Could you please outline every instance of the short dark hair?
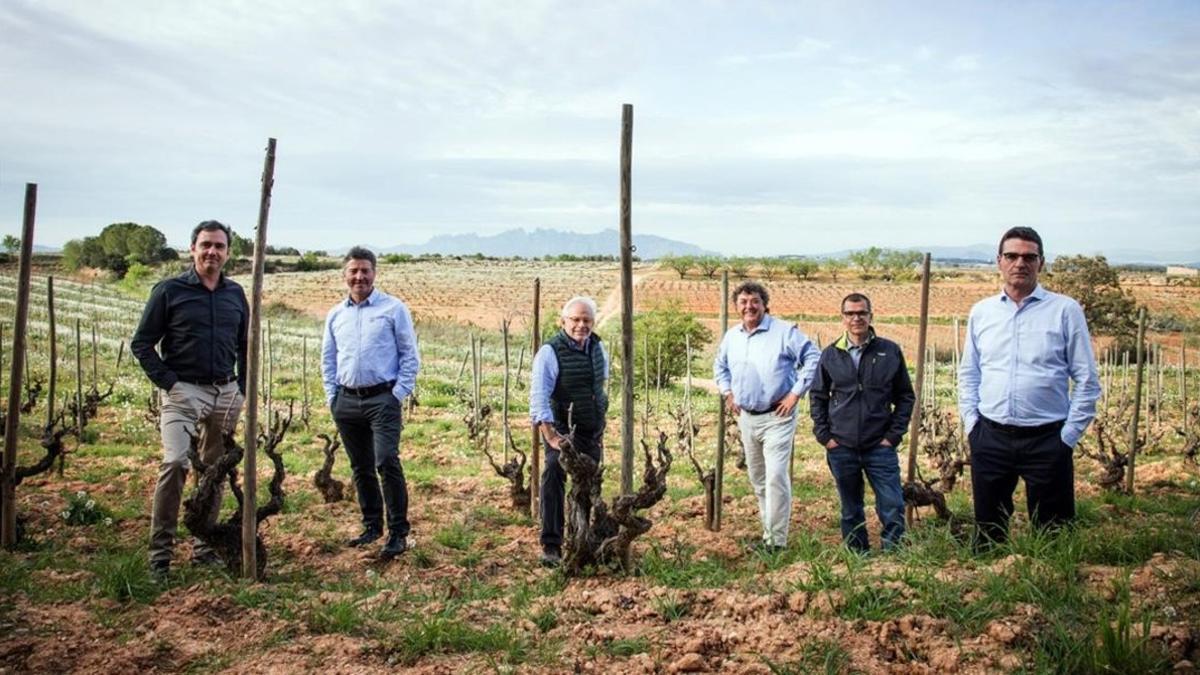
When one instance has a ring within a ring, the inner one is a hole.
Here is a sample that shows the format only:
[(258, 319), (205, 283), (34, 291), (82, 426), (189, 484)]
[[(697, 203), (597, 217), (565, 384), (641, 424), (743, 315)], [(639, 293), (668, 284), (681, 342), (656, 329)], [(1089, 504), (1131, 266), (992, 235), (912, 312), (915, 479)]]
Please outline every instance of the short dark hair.
[(1003, 253), (1003, 246), (1005, 241), (1014, 238), (1036, 243), (1038, 248), (1038, 255), (1044, 259), (1045, 258), (1042, 240), (1040, 236), (1033, 228), (1021, 226), (1011, 228), (1005, 232), (1000, 241), (998, 249), (998, 255)]
[(343, 258), (343, 265), (352, 260), (366, 260), (370, 262), (372, 269), (375, 269), (377, 265), (376, 255), (370, 250), (364, 247), (358, 246), (353, 246)]
[(736, 304), (737, 298), (743, 294), (757, 294), (761, 299), (765, 309), (769, 309), (769, 295), (767, 290), (762, 284), (752, 281), (745, 281), (738, 285), (731, 294), (731, 300)]
[(227, 246), (232, 247), (232, 232), (230, 227), (216, 220), (205, 220), (194, 227), (191, 234), (191, 244), (195, 245), (200, 232), (205, 231), (221, 231), (225, 234)]
[(843, 298), (841, 304), (840, 309), (844, 311), (844, 307), (847, 302), (864, 303), (866, 304), (868, 313), (872, 312), (871, 300), (864, 294), (856, 292), (852, 292)]

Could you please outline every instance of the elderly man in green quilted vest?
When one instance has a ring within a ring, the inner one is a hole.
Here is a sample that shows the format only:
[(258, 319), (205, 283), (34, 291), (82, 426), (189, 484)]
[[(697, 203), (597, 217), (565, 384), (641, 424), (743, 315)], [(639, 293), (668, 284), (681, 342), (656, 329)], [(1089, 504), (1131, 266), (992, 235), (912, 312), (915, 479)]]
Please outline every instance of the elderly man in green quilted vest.
[(565, 473), (559, 462), (561, 444), (573, 425), (575, 448), (601, 463), (603, 451), (603, 435), (608, 404), (605, 386), (609, 373), (609, 358), (598, 336), (593, 332), (597, 310), (595, 300), (579, 295), (563, 305), (560, 322), (561, 330), (541, 346), (534, 358), (531, 377), (530, 400), (531, 423), (539, 430), (544, 443), (545, 461), (540, 487), (542, 564), (552, 567), (561, 564), (564, 515), (564, 497)]

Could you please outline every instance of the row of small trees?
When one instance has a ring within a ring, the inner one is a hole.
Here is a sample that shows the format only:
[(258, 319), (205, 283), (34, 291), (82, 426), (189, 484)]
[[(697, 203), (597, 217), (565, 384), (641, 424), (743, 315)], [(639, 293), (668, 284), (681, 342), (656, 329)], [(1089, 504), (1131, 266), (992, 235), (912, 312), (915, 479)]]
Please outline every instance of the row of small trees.
[(693, 272), (707, 278), (714, 278), (723, 270), (728, 270), (733, 277), (744, 279), (754, 275), (770, 281), (790, 275), (800, 281), (810, 280), (823, 270), (836, 282), (840, 274), (853, 267), (864, 279), (879, 278), (887, 281), (914, 279), (918, 276), (916, 267), (922, 260), (921, 252), (871, 247), (858, 251), (854, 251), (844, 258), (794, 258), (766, 257), (762, 258), (676, 255), (666, 256), (659, 260), (661, 265), (678, 273), (681, 279)]

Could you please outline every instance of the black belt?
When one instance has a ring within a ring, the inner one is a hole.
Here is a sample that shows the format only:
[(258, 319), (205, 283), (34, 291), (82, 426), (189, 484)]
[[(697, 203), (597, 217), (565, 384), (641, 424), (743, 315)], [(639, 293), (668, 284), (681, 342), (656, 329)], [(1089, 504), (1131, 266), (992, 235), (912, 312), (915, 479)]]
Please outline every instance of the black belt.
[(364, 387), (356, 387), (340, 386), (341, 391), (350, 395), (362, 398), (374, 396), (385, 392), (389, 392), (394, 388), (396, 381), (392, 380), (390, 381)]
[(751, 410), (744, 408), (742, 410), (752, 416), (757, 416), (769, 413), (774, 412), (778, 406), (782, 399), (781, 400), (771, 403), (768, 408), (761, 410)]
[(206, 380), (182, 378), (178, 378), (178, 380), (189, 384), (201, 386), (211, 385), (214, 386), (222, 386), (236, 381), (237, 380), (236, 376), (230, 375), (223, 377), (217, 378), (210, 380)]
[(1060, 431), (1066, 420), (1057, 421), (1035, 426), (1022, 426), (1003, 424), (994, 421), (988, 418), (981, 416), (980, 418), (981, 422), (991, 429), (1019, 437), (1032, 437), (1054, 432)]

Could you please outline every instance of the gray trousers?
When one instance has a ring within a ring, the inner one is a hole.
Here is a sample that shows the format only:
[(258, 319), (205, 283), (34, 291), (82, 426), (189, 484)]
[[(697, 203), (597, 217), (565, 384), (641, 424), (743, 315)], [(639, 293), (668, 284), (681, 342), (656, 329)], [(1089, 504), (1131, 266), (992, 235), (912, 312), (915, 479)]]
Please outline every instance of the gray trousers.
[[(199, 433), (199, 454), (205, 465), (216, 461), (224, 452), (223, 433), (231, 433), (236, 426), (243, 400), (236, 382), (219, 385), (194, 385), (180, 381), (168, 392), (161, 392), (160, 420), (164, 457), (159, 471), (152, 507), (149, 555), (150, 561), (171, 561), (176, 536), (178, 516), (189, 466), (188, 454), (192, 435)], [(222, 493), (219, 487), (214, 497), (211, 524), (216, 523)], [(206, 548), (197, 541), (193, 556), (203, 554)]]

